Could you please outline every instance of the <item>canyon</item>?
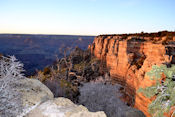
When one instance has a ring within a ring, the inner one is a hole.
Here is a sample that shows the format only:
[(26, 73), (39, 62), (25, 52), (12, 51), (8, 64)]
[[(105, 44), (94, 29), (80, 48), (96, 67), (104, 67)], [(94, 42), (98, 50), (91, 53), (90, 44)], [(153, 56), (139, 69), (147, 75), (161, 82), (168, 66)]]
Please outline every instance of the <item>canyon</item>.
[[(32, 109), (28, 116), (43, 116), (43, 114), (51, 113), (46, 111), (48, 107), (54, 107), (49, 109), (53, 111), (57, 108), (57, 112), (63, 111), (66, 116), (68, 112), (63, 109), (69, 108), (71, 112), (75, 117), (74, 112), (77, 112), (77, 110), (71, 107), (77, 107), (77, 109), (84, 110), (78, 106), (79, 104), (84, 106), (87, 108), (85, 113), (88, 116), (92, 114), (99, 116), (110, 116), (108, 117), (117, 116), (122, 116), (145, 117), (143, 116), (152, 117), (148, 111), (148, 107), (152, 102), (155, 98), (155, 96), (151, 98), (146, 98), (143, 94), (138, 92), (138, 89), (148, 87), (154, 85), (155, 81), (150, 79), (146, 74), (151, 70), (153, 65), (165, 65), (170, 68), (175, 62), (175, 32), (159, 32), (157, 33), (124, 34), (118, 35), (100, 35), (96, 37), (91, 45), (89, 45), (88, 50), (84, 50), (80, 48), (76, 47), (67, 57), (58, 59), (54, 64), (50, 66), (46, 66), (43, 71), (39, 71), (37, 75), (31, 77), (35, 79), (29, 79), (26, 78), (22, 81), (16, 83), (19, 85), (13, 85), (21, 90), (22, 90), (22, 100), (28, 105), (35, 105)], [(71, 102), (70, 106), (63, 107), (58, 109), (56, 105), (64, 100), (67, 102), (73, 101), (76, 105)], [(36, 79), (38, 79), (44, 83), (48, 88), (47, 88), (40, 82)], [(120, 85), (116, 90), (114, 87), (115, 85)], [(37, 102), (45, 102), (38, 106)], [(37, 93), (40, 92), (36, 100), (36, 94)], [(98, 113), (90, 113), (87, 110), (87, 109), (90, 111)], [(96, 111), (105, 111), (99, 114), (98, 112)], [(90, 82), (94, 85), (85, 84)], [(103, 85), (95, 84), (101, 82)], [(42, 87), (44, 91), (37, 88)], [(45, 113), (40, 113), (44, 109)], [(60, 96), (64, 98), (56, 98)], [(7, 56), (6, 60), (7, 59), (11, 60)], [(107, 88), (103, 89), (105, 85)], [(65, 98), (69, 98), (71, 100), (65, 99)], [(124, 103), (119, 100), (122, 99)], [(116, 93), (119, 93), (118, 97)], [(172, 114), (171, 112), (166, 114)], [(163, 78), (167, 78), (165, 77), (162, 75)], [(36, 87), (36, 92), (34, 92)], [(36, 86), (33, 86), (34, 83)], [(103, 100), (100, 98), (103, 97)], [(86, 43), (84, 46), (88, 44)], [(16, 76), (13, 78), (17, 78)], [(80, 114), (82, 113), (80, 110)], [(55, 98), (54, 100), (53, 95)]]
[(111, 77), (113, 78), (114, 82), (121, 83), (124, 87), (124, 91), (129, 95), (129, 99), (125, 99), (125, 101), (128, 101), (131, 105), (140, 110), (148, 117), (152, 116), (148, 113), (148, 105), (152, 102), (153, 98), (150, 99), (145, 97), (142, 93), (138, 93), (137, 90), (140, 88), (145, 88), (154, 84), (155, 82), (149, 78), (146, 74), (147, 72), (151, 70), (153, 65), (157, 65), (159, 66), (163, 64), (170, 66), (171, 64), (175, 64), (175, 37), (174, 33), (170, 35), (161, 35), (161, 31), (160, 33), (148, 34), (145, 35), (141, 33), (140, 34), (112, 35), (101, 35), (96, 37), (91, 45), (89, 45), (89, 48), (92, 54), (102, 61), (105, 64), (109, 71)]
[(73, 49), (77, 46), (83, 50), (87, 49), (88, 45), (93, 42), (94, 36), (90, 36), (70, 35), (53, 35), (25, 34), (0, 34), (0, 53), (4, 55), (15, 55), (23, 64), (24, 62), (25, 75), (28, 76), (33, 75), (37, 70), (41, 70), (46, 66), (52, 64), (56, 59), (56, 55), (59, 59), (60, 58), (64, 56), (64, 52), (62, 52), (66, 49), (70, 49), (69, 51)]

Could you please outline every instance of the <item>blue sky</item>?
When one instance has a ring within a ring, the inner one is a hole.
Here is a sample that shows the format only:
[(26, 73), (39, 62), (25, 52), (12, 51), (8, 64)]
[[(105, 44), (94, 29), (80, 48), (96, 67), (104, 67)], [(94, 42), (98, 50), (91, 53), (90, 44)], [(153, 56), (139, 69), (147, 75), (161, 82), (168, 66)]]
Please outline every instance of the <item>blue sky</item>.
[(144, 31), (145, 32), (153, 32), (162, 30), (166, 30), (175, 31), (175, 0), (0, 0), (0, 33), (20, 33), (43, 34), (64, 34), (87, 35), (91, 35), (125, 33), (132, 33)]

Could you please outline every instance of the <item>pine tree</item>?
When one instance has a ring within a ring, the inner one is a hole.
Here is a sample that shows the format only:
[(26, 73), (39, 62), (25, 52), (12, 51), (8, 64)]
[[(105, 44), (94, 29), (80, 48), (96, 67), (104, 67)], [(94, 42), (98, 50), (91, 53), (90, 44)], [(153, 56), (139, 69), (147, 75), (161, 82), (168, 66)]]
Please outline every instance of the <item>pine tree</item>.
[[(155, 80), (156, 82), (156, 84), (152, 86), (142, 89), (144, 88), (140, 88), (138, 91), (138, 92), (142, 92), (146, 97), (150, 98), (154, 96), (156, 96), (156, 99), (149, 105), (148, 110), (151, 115), (155, 117), (163, 117), (164, 115), (164, 113), (168, 113), (171, 109), (175, 107), (175, 80), (174, 82), (175, 74), (175, 65), (173, 65), (169, 68), (168, 69), (166, 65), (157, 66), (156, 65), (152, 66), (152, 70), (145, 75), (147, 75), (149, 76), (151, 80)], [(161, 78), (163, 74), (166, 76), (165, 80), (164, 80)], [(175, 112), (175, 110), (171, 116), (173, 117), (173, 115)]]

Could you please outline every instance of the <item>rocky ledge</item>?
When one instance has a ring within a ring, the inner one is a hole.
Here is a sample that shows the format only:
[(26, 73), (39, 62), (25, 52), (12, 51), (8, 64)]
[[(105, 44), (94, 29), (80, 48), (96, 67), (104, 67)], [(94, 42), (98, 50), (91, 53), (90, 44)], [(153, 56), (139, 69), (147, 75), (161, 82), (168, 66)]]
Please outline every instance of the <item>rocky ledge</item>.
[(89, 112), (87, 108), (81, 105), (76, 105), (68, 99), (67, 98), (63, 98), (59, 97), (61, 98), (57, 98), (50, 100), (49, 100), (41, 104), (29, 113), (26, 117), (106, 117), (105, 113), (103, 112)]
[(29, 117), (106, 117), (105, 113), (101, 111), (102, 112), (89, 112), (87, 108), (81, 105), (77, 105), (72, 102), (68, 99), (60, 97), (61, 98), (54, 98), (52, 92), (43, 84), (39, 81), (39, 80), (26, 78), (19, 81), (19, 86), (18, 84), (16, 88), (22, 95), (22, 102), (24, 108), (25, 108), (24, 112), (18, 117), (24, 117), (22, 116)]

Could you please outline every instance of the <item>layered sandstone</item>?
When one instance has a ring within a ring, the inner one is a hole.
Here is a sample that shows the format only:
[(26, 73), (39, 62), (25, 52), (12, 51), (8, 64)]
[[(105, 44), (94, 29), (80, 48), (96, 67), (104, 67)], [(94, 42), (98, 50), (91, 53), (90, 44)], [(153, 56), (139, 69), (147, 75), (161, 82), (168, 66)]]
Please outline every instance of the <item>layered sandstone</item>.
[(151, 99), (149, 99), (145, 97), (140, 93), (136, 93), (137, 89), (141, 87), (146, 87), (151, 85), (155, 82), (150, 80), (148, 76), (146, 76), (146, 72), (150, 71), (152, 65), (170, 64), (175, 63), (175, 36), (174, 36), (170, 38), (166, 36), (160, 37), (151, 37), (147, 36), (147, 37), (136, 35), (122, 36), (124, 35), (102, 35), (96, 37), (92, 45), (90, 45), (91, 52), (98, 58), (105, 62), (106, 65), (109, 70), (111, 77), (126, 86), (126, 90), (132, 97), (133, 95), (134, 106), (139, 109), (145, 113), (145, 115), (150, 116), (147, 110), (148, 110), (148, 106), (151, 102)]

